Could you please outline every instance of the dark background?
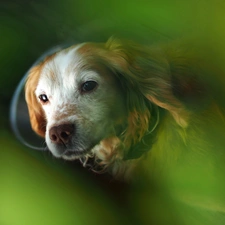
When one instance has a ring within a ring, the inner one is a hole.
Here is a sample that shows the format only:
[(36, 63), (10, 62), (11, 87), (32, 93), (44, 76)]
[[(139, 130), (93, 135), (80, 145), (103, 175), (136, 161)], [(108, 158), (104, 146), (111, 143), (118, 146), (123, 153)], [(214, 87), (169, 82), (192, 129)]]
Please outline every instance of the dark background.
[[(68, 163), (55, 159), (48, 153), (35, 151), (28, 148), (19, 143), (12, 132), (9, 123), (9, 107), (12, 96), (17, 85), (25, 73), (37, 58), (50, 48), (58, 44), (75, 42), (92, 41), (105, 41), (112, 35), (135, 40), (141, 43), (151, 43), (193, 37), (197, 38), (198, 42), (204, 41), (211, 55), (211, 59), (224, 71), (224, 38), (225, 32), (224, 28), (225, 20), (224, 16), (225, 8), (223, 1), (177, 1), (173, 0), (155, 1), (132, 0), (128, 1), (111, 0), (105, 1), (100, 0), (28, 1), (9, 1), (0, 1), (0, 221), (0, 225), (41, 224), (45, 225), (90, 224), (140, 224), (139, 218), (125, 203), (127, 198), (126, 194), (129, 189), (126, 185), (113, 181), (106, 176), (95, 175), (91, 172), (84, 169), (77, 163)], [(142, 217), (142, 223), (146, 221)]]

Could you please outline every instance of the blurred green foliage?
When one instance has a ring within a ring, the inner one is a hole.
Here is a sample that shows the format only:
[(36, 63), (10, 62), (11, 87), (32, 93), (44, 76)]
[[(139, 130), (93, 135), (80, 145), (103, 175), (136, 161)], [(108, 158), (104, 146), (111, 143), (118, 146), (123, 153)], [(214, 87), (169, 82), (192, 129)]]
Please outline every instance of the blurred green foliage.
[(108, 221), (107, 224), (123, 224), (125, 221), (121, 216), (112, 202), (102, 190), (98, 188), (96, 184), (85, 179), (79, 171), (69, 172), (68, 167), (66, 170), (66, 164), (64, 169), (59, 170), (59, 165), (57, 170), (49, 167), (46, 164), (27, 154), (22, 150), (21, 145), (14, 143), (8, 133), (0, 132), (0, 141), (2, 146), (0, 153), (0, 225), (28, 225), (32, 224), (37, 225), (51, 225), (90, 224), (97, 225), (102, 223), (102, 221)]
[[(138, 0), (123, 1), (115, 0), (104, 1), (100, 0), (76, 0), (50, 1), (38, 0), (28, 1), (5, 0), (0, 3), (0, 104), (1, 111), (0, 118), (0, 151), (0, 225), (39, 225), (104, 224), (127, 224), (126, 218), (116, 204), (98, 185), (94, 180), (89, 180), (78, 171), (71, 173), (70, 167), (63, 169), (61, 165), (49, 155), (42, 157), (44, 153), (37, 152), (32, 156), (26, 148), (18, 144), (10, 130), (8, 123), (8, 113), (10, 101), (17, 84), (30, 66), (44, 51), (55, 45), (67, 42), (104, 41), (111, 35), (137, 40), (142, 43), (149, 43), (191, 37), (196, 37), (199, 43), (203, 43), (206, 52), (211, 52), (207, 57), (217, 65), (221, 75), (225, 70), (224, 62), (225, 58), (224, 45), (225, 3), (221, 0), (191, 0), (187, 1), (169, 0), (156, 1)], [(155, 217), (164, 221), (171, 220), (176, 225), (176, 215), (169, 200), (165, 200), (170, 211), (165, 211), (164, 205), (159, 204), (152, 193), (152, 198), (156, 205), (153, 211), (154, 216), (160, 211), (163, 212)], [(150, 196), (141, 193), (143, 195), (130, 205), (134, 212), (142, 212), (141, 224), (145, 224), (145, 217), (149, 216), (150, 201), (145, 205), (138, 201)], [(48, 165), (45, 161), (54, 161)], [(128, 215), (132, 218), (133, 212)], [(224, 81), (224, 77), (220, 78)]]

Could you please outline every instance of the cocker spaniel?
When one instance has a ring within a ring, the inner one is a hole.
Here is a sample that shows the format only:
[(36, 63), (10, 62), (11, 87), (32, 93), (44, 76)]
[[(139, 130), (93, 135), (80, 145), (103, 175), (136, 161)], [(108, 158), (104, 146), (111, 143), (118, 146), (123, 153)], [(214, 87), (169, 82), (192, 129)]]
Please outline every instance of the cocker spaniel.
[(166, 44), (162, 45), (144, 46), (135, 43), (114, 38), (110, 38), (106, 43), (82, 43), (60, 51), (48, 57), (38, 65), (31, 69), (26, 83), (25, 92), (32, 128), (39, 135), (45, 138), (48, 147), (54, 156), (69, 160), (80, 159), (85, 166), (90, 158), (94, 159), (93, 170), (110, 172), (115, 178), (128, 179), (135, 174), (135, 168), (143, 165), (145, 173), (157, 174), (168, 169), (178, 163), (186, 163), (190, 165), (204, 156), (219, 151), (220, 157), (225, 141), (220, 135), (225, 132), (224, 112), (211, 94), (209, 78), (200, 70), (206, 65), (198, 60), (191, 50), (178, 46)]

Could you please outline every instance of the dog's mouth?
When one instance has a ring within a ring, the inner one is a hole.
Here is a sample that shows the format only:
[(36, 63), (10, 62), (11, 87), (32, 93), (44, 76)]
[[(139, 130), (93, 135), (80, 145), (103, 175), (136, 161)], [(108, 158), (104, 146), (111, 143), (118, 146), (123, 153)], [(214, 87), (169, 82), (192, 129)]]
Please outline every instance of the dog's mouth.
[(86, 144), (80, 143), (75, 143), (77, 144), (72, 143), (53, 145), (52, 144), (50, 141), (50, 145), (49, 143), (48, 148), (53, 155), (57, 158), (61, 158), (66, 160), (70, 160), (70, 161), (82, 158), (87, 156), (92, 155), (92, 150), (99, 142), (95, 141), (97, 142), (92, 141), (94, 142), (84, 143)]
[(89, 153), (90, 153), (90, 150), (74, 151), (70, 150), (66, 150), (61, 156), (63, 159), (70, 160), (74, 160), (79, 159), (83, 157)]
[(78, 159), (84, 155), (86, 153), (82, 152), (68, 151), (66, 151), (60, 156), (64, 159), (69, 160), (73, 160)]

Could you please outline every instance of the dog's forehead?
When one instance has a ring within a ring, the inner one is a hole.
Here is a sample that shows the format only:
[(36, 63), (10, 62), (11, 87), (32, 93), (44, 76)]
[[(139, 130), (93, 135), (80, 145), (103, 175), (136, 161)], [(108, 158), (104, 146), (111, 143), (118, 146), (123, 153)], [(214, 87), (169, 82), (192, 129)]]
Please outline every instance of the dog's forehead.
[(53, 59), (53, 63), (57, 65), (59, 70), (62, 71), (69, 68), (70, 67), (76, 67), (77, 65), (80, 61), (82, 56), (81, 55), (79, 52), (79, 50), (85, 43), (81, 44), (79, 44), (63, 50), (57, 53), (55, 58)]
[(63, 85), (72, 87), (75, 83), (75, 81), (84, 79), (92, 76), (96, 74), (100, 74), (106, 80), (110, 82), (110, 76), (103, 76), (106, 74), (111, 74), (107, 67), (100, 64), (95, 61), (98, 57), (98, 53), (101, 52), (102, 47), (91, 43), (80, 43), (82, 44), (75, 45), (69, 48), (60, 51), (56, 53), (45, 61), (45, 62), (40, 75), (40, 82), (45, 86), (49, 87), (53, 85), (58, 85), (63, 86)]
[(65, 83), (66, 86), (70, 86), (74, 85), (75, 79), (73, 79), (77, 76), (79, 68), (81, 67), (81, 64), (84, 60), (80, 53), (77, 51), (85, 44), (79, 44), (60, 51), (49, 57), (45, 60), (44, 64), (40, 73), (39, 86), (50, 88), (54, 86), (59, 86), (63, 87)]
[(78, 51), (79, 47), (80, 48), (85, 44), (79, 44), (66, 49), (62, 50), (54, 55), (51, 59), (46, 62), (42, 72), (43, 77), (44, 76), (49, 76), (52, 78), (63, 77), (64, 75), (64, 73), (69, 72), (71, 69), (76, 68), (81, 60), (81, 56)]

